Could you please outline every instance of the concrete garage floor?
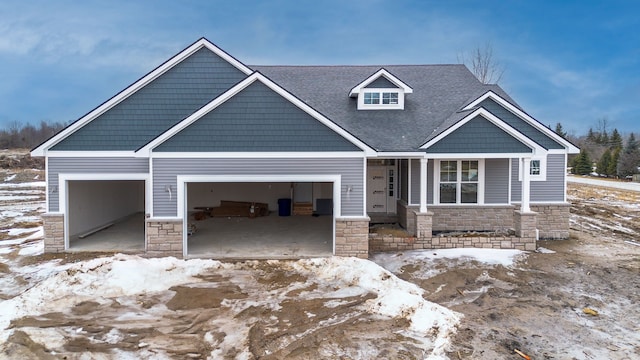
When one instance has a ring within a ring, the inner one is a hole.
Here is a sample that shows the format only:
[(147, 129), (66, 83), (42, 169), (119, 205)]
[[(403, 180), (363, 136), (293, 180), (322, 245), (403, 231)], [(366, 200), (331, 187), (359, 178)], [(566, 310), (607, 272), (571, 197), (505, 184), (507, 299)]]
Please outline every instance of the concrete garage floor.
[(90, 251), (113, 251), (129, 253), (144, 253), (145, 249), (144, 227), (145, 221), (143, 213), (136, 213), (124, 219), (105, 229), (99, 231), (82, 239), (78, 239), (77, 235), (71, 237), (70, 242), (69, 251), (75, 252)]
[(197, 226), (196, 233), (188, 237), (188, 257), (221, 259), (226, 258), (275, 259), (331, 256), (333, 252), (333, 216), (293, 216), (281, 217), (274, 213), (269, 216), (253, 218), (235, 217), (208, 218), (200, 221), (189, 221)]

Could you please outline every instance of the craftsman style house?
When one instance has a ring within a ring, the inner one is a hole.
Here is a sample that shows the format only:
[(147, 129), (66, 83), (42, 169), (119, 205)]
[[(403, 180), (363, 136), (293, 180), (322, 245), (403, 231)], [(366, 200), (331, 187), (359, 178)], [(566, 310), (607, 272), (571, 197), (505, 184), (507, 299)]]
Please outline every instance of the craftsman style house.
[[(46, 158), (47, 192), (45, 222), (45, 252), (99, 249), (101, 243), (111, 250), (130, 251), (156, 256), (259, 256), (263, 248), (276, 249), (283, 256), (368, 256), (369, 251), (453, 247), (492, 247), (534, 250), (538, 238), (567, 238), (569, 233), (569, 206), (566, 201), (566, 167), (568, 154), (578, 153), (578, 149), (530, 116), (498, 86), (481, 84), (464, 65), (272, 66), (247, 66), (204, 38), (197, 41), (33, 150), (32, 156)], [(395, 222), (407, 231), (407, 236), (369, 234), (370, 223)], [(477, 235), (457, 237), (451, 233), (473, 231)], [(261, 217), (255, 217), (255, 207), (261, 207)]]

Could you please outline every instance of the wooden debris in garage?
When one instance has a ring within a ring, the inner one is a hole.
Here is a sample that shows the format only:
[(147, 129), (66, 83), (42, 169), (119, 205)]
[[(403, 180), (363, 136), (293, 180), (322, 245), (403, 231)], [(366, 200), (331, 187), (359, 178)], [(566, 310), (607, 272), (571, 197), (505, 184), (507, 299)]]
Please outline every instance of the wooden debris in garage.
[(264, 203), (249, 202), (245, 202), (222, 200), (220, 206), (211, 208), (209, 214), (213, 217), (257, 217), (268, 216), (269, 214), (268, 204)]

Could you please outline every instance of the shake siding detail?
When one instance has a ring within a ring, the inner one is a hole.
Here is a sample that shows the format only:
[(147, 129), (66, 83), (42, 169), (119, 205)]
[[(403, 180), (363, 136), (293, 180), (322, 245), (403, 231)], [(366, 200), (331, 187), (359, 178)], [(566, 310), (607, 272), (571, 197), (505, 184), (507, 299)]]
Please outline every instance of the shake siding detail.
[[(363, 203), (363, 185), (364, 167), (362, 158), (324, 158), (320, 159), (306, 158), (262, 159), (231, 159), (227, 158), (217, 159), (161, 158), (153, 159), (153, 190), (154, 196), (153, 203), (154, 217), (172, 217), (179, 216), (176, 196), (169, 197), (165, 189), (168, 184), (173, 189), (177, 189), (177, 175), (341, 175), (342, 187), (341, 204), (342, 216), (363, 216), (364, 212)], [(347, 185), (352, 187), (352, 191), (347, 195), (345, 190)]]
[(487, 99), (479, 105), (484, 108), (517, 130), (537, 143), (548, 149), (562, 149), (565, 147), (558, 143), (525, 121), (520, 118), (491, 99)]
[(182, 120), (245, 78), (245, 74), (208, 49), (202, 48), (170, 69), (87, 124), (53, 147), (52, 150), (135, 150), (144, 145), (169, 128)]
[(90, 158), (86, 157), (78, 158), (64, 158), (48, 157), (48, 170), (47, 179), (50, 190), (54, 188), (58, 190), (49, 194), (49, 212), (59, 212), (59, 189), (58, 176), (61, 173), (104, 174), (122, 173), (141, 174), (149, 174), (149, 160), (145, 158)]
[(509, 179), (509, 159), (485, 159), (485, 204), (505, 204), (509, 203), (508, 195)]
[(191, 124), (154, 149), (155, 152), (235, 152), (250, 151), (259, 152), (282, 151), (362, 151), (359, 148), (260, 82), (255, 82)]
[(531, 149), (523, 143), (481, 116), (477, 116), (449, 134), (444, 138), (431, 146), (425, 151), (428, 153), (467, 153), (471, 154), (476, 153), (524, 153), (531, 152)]
[[(547, 156), (547, 166), (546, 181), (531, 181), (531, 202), (560, 202), (564, 201), (564, 184), (566, 171), (564, 161), (565, 154), (551, 154)], [(521, 202), (521, 183), (519, 180), (519, 159), (512, 159), (512, 167), (511, 171), (512, 185), (512, 196), (511, 201)]]

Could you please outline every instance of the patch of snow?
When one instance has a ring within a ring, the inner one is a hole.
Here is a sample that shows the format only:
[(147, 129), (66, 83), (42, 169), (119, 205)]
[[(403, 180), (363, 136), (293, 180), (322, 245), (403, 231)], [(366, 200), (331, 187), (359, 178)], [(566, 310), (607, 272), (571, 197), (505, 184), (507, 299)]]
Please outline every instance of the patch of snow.
[(11, 236), (16, 236), (27, 233), (32, 233), (38, 230), (38, 228), (13, 228), (15, 229), (11, 229), (7, 230), (8, 235)]
[(542, 247), (538, 247), (536, 250), (536, 252), (546, 254), (551, 254), (556, 253), (555, 251)]
[(0, 184), (0, 188), (21, 188), (42, 187), (46, 187), (46, 182), (44, 181), (39, 181), (35, 182), (17, 183), (14, 183)]
[(36, 241), (28, 244), (24, 246), (19, 250), (18, 254), (22, 256), (29, 256), (40, 255), (44, 253), (44, 241)]
[(20, 196), (12, 195), (4, 196), (0, 195), (0, 201), (9, 201), (28, 200), (33, 200), (41, 198), (39, 197), (41, 196), (33, 195), (28, 195)]
[(13, 174), (9, 176), (7, 176), (4, 180), (4, 182), (8, 182), (11, 181), (16, 178), (17, 174)]

